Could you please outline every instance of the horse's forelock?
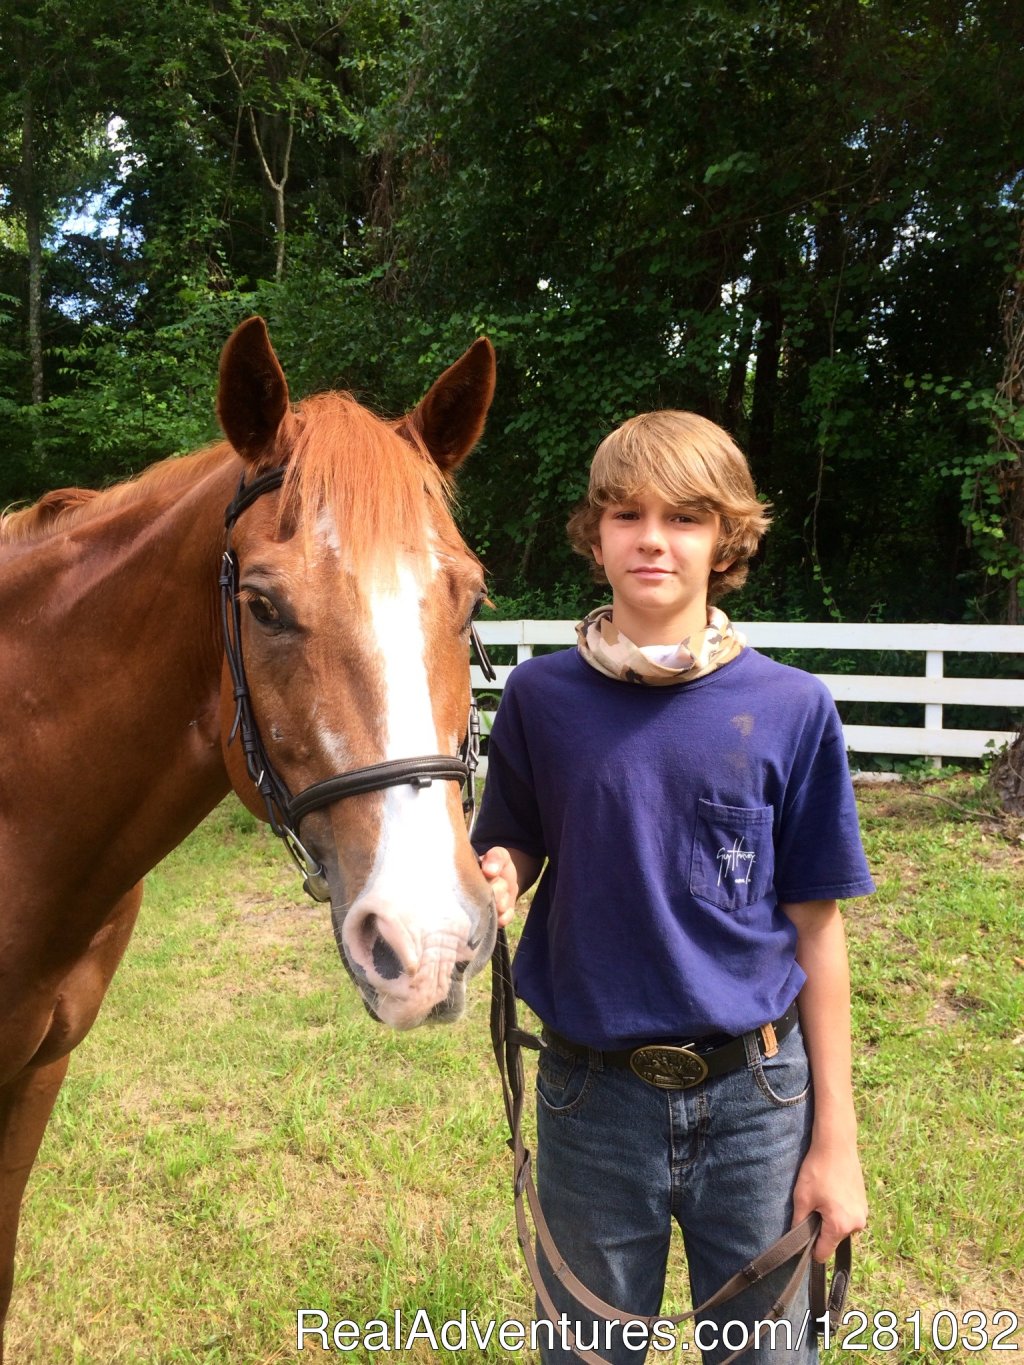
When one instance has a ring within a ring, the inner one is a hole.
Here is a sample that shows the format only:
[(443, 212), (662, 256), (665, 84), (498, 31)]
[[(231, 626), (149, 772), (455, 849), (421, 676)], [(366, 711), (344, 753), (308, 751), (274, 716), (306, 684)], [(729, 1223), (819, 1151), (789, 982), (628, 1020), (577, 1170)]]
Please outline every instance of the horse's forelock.
[(432, 499), (445, 531), (453, 530), (450, 512), (454, 489), (411, 432), (400, 437), (394, 425), (375, 416), (347, 394), (327, 393), (306, 400), (296, 409), (293, 441), (280, 517), (292, 521), (309, 546), (314, 539), (324, 510), (331, 515), (340, 538), (345, 559), (354, 570), (391, 578), (398, 560), (396, 550), (425, 556), (429, 547), (428, 499)]

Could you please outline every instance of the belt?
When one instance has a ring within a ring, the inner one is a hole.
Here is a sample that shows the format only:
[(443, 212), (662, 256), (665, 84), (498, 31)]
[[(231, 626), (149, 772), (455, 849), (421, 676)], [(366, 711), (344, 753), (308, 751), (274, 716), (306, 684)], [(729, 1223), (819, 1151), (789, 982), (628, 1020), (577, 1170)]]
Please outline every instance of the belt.
[(685, 1089), (744, 1066), (747, 1056), (747, 1039), (754, 1040), (762, 1057), (772, 1057), (778, 1050), (778, 1045), (790, 1032), (799, 1018), (795, 999), (781, 1017), (746, 1034), (729, 1038), (723, 1042), (696, 1039), (674, 1043), (650, 1043), (617, 1050), (597, 1051), (567, 1039), (545, 1025), (542, 1037), (557, 1050), (580, 1057), (596, 1056), (604, 1066), (629, 1068), (644, 1081), (660, 1089)]

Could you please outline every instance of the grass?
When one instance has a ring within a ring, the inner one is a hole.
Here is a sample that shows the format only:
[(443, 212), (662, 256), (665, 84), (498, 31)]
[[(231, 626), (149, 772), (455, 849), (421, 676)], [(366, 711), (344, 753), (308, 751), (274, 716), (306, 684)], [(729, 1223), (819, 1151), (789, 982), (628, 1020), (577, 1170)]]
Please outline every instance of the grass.
[[(25, 1201), (8, 1346), (11, 1365), (234, 1362), (250, 1365), (324, 1357), (311, 1337), (301, 1356), (295, 1350), (296, 1309), (304, 1306), (360, 1322), (425, 1308), (435, 1329), (465, 1309), (471, 1320), (530, 1320), (532, 1298), (515, 1244), (502, 1109), (488, 1043), (486, 983), (473, 983), (468, 1017), (457, 1026), (397, 1035), (371, 1023), (339, 966), (325, 910), (304, 900), (281, 849), (239, 807), (226, 804), (151, 876), (138, 931), (92, 1034), (75, 1055)], [(872, 1222), (857, 1244), (851, 1304), (867, 1313), (923, 1314), (919, 1348), (908, 1325), (893, 1350), (869, 1344), (860, 1358), (903, 1362), (978, 1358), (962, 1346), (941, 1353), (928, 1343), (933, 1313), (1014, 1310), (1024, 1319), (1021, 1149), (1024, 1088), (1024, 842), (933, 797), (973, 807), (975, 778), (860, 792), (863, 832), (880, 893), (846, 907), (855, 992), (856, 1082)], [(471, 1361), (530, 1358), (498, 1346), (474, 1347), (434, 1352), (425, 1340), (401, 1354), (363, 1348), (338, 1359)]]

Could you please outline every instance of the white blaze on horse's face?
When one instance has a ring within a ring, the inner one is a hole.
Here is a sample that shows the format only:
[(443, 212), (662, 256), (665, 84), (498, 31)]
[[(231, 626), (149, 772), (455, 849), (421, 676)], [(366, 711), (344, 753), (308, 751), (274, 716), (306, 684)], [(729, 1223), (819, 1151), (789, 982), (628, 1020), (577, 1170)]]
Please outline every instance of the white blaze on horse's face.
[[(302, 657), (292, 657), (278, 691), (283, 706), (295, 694), (302, 669), (310, 669), (317, 719), (316, 741), (305, 754), (298, 785), (367, 765), (457, 752), (469, 722), (468, 618), (483, 588), (480, 566), (460, 543), (450, 523), (435, 531), (424, 525), (421, 551), (400, 553), (396, 563), (355, 562), (328, 509), (320, 510), (305, 572)], [(372, 1014), (394, 1028), (411, 1028), (427, 1019), (457, 1018), (464, 1005), (465, 981), (487, 961), (494, 938), (494, 903), (466, 835), (458, 782), (435, 779), (422, 785), (410, 782), (341, 799), (304, 819), (299, 835), (325, 867), (337, 940), (345, 961)]]
[[(462, 975), (484, 938), (479, 897), (467, 893), (461, 878), (452, 819), (453, 782), (435, 781), (428, 786), (398, 785), (373, 798), (382, 805), (376, 855), (367, 879), (344, 915), (340, 938), (346, 957), (374, 1012), (386, 1023), (399, 1028), (415, 1025), (437, 1009), (461, 1009)], [(372, 651), (381, 661), (381, 761), (452, 751), (451, 737), (439, 735), (429, 681), (424, 623), (425, 602), (435, 584), (422, 582), (408, 567), (402, 567), (392, 585), (380, 585), (368, 595), (367, 631)]]

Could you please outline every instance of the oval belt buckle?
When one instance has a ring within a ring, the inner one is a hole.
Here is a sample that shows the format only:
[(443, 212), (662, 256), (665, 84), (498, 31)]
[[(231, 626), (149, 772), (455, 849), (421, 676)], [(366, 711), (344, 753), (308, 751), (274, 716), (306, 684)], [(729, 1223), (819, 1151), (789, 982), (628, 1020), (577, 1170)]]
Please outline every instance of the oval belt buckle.
[(708, 1067), (701, 1056), (686, 1047), (661, 1045), (648, 1045), (637, 1049), (630, 1055), (629, 1064), (634, 1073), (643, 1080), (655, 1087), (664, 1089), (689, 1088), (700, 1083), (708, 1075)]

